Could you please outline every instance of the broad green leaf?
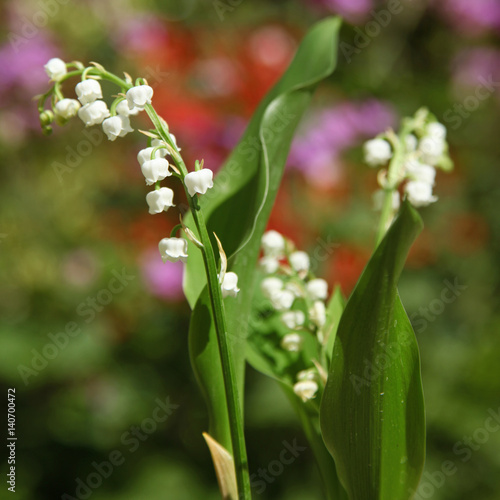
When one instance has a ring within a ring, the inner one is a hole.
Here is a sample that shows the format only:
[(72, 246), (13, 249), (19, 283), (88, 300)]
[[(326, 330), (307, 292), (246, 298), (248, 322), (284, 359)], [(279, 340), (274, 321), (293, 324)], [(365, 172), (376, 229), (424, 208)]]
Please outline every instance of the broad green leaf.
[(351, 500), (408, 500), (417, 487), (424, 463), (425, 445), (425, 421), (418, 346), (410, 323), (397, 292), (397, 283), (412, 243), (422, 228), (422, 222), (416, 211), (408, 204), (404, 203), (399, 215), (369, 261), (348, 302), (338, 328), (328, 380), (323, 396), (320, 413), (321, 429), (325, 443), (336, 463), (339, 477)]
[[(205, 215), (210, 233), (215, 232), (220, 239), (229, 260), (228, 269), (238, 274), (240, 291), (237, 298), (229, 298), (225, 300), (229, 339), (233, 352), (240, 391), (242, 395), (245, 357), (245, 341), (251, 304), (254, 275), (260, 243), (280, 182), (294, 132), (310, 100), (315, 86), (335, 69), (337, 54), (337, 38), (340, 22), (339, 18), (329, 18), (319, 23), (306, 35), (286, 73), (259, 106), (243, 137), (215, 179), (213, 188), (199, 199)], [(190, 305), (194, 308), (190, 330), (190, 353), (194, 371), (207, 400), (211, 424), (210, 434), (227, 449), (231, 451), (227, 428), (227, 418), (217, 343), (210, 311), (204, 267), (200, 252), (190, 242), (189, 255), (185, 273), (184, 288)], [(186, 216), (185, 223), (193, 229), (192, 219)]]

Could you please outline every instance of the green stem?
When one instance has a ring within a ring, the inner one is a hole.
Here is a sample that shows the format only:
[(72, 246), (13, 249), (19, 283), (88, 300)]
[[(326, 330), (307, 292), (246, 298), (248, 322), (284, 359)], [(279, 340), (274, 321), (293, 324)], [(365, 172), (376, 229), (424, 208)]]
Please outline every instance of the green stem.
[[(192, 197), (186, 193), (203, 248), (202, 253), (207, 277), (208, 287), (217, 337), (225, 390), (234, 460), (238, 491), (242, 500), (251, 500), (251, 492), (244, 434), (243, 417), (241, 411), (232, 355), (227, 339), (227, 329), (222, 294), (217, 272), (215, 255), (206, 225), (203, 212), (200, 207), (196, 197)], [(171, 140), (163, 123), (152, 106), (147, 104), (146, 110), (153, 124), (160, 134), (162, 138), (174, 148), (174, 160), (181, 173), (182, 178), (188, 173), (187, 169), (177, 149)]]

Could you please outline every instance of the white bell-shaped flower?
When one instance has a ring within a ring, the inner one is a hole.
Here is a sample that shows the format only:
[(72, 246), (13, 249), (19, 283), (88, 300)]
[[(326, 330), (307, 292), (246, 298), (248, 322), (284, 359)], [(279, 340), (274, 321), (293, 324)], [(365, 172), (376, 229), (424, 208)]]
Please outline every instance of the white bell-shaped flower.
[(126, 96), (128, 104), (130, 110), (134, 110), (136, 108), (140, 110), (144, 110), (146, 104), (151, 104), (151, 100), (153, 95), (153, 90), (151, 86), (145, 85), (140, 85), (131, 88), (127, 91)]
[(229, 296), (235, 298), (240, 290), (237, 286), (238, 281), (238, 277), (236, 273), (232, 272), (226, 272), (223, 279), (221, 286), (222, 295), (224, 298)]
[(444, 153), (446, 145), (444, 138), (430, 136), (426, 136), (421, 139), (418, 148), (421, 154), (422, 162), (429, 165), (433, 165), (437, 164), (441, 157)]
[(213, 172), (209, 169), (205, 168), (201, 170), (188, 173), (184, 178), (184, 182), (190, 196), (194, 196), (196, 193), (201, 194), (205, 194), (207, 190), (213, 187)]
[(82, 105), (90, 103), (103, 98), (102, 90), (100, 84), (97, 80), (91, 79), (87, 79), (80, 82), (76, 85), (75, 90), (77, 96)]
[(87, 104), (78, 110), (78, 115), (87, 127), (90, 126), (101, 124), (105, 118), (109, 117), (110, 113), (105, 102), (100, 100)]
[(442, 124), (438, 122), (435, 122), (431, 123), (427, 126), (426, 135), (435, 139), (439, 140), (443, 140), (446, 138), (447, 132), (446, 127)]
[(363, 146), (365, 161), (368, 165), (373, 167), (387, 163), (391, 159), (392, 155), (392, 151), (391, 146), (388, 141), (383, 139), (378, 138), (367, 141)]
[(67, 68), (65, 62), (59, 58), (51, 58), (44, 67), (46, 72), (50, 79), (54, 81), (58, 81), (67, 74)]
[(303, 325), (305, 321), (305, 315), (302, 311), (299, 310), (295, 311), (287, 311), (282, 314), (281, 319), (282, 323), (290, 329), (293, 330), (298, 327)]
[(169, 165), (168, 161), (162, 158), (156, 158), (156, 159), (145, 161), (141, 166), (141, 170), (146, 180), (146, 185), (151, 185), (166, 178), (167, 177), (173, 175), (169, 170)]
[(130, 109), (128, 105), (128, 104), (127, 100), (121, 100), (116, 107), (116, 111), (118, 115), (127, 117), (130, 116), (134, 116), (138, 114), (140, 110), (137, 108)]
[(310, 369), (302, 370), (298, 372), (296, 377), (298, 381), (309, 380), (316, 380), (317, 376), (317, 371), (313, 368)]
[(181, 261), (185, 263), (187, 259), (188, 241), (182, 238), (163, 238), (159, 243), (159, 249), (162, 259), (164, 263), (168, 261), (173, 262)]
[(297, 272), (307, 272), (310, 267), (310, 259), (307, 253), (302, 251), (296, 251), (291, 253), (289, 257), (289, 261), (292, 268)]
[(296, 383), (293, 388), (295, 394), (301, 398), (304, 403), (314, 398), (318, 390), (318, 385), (315, 381), (311, 380), (304, 380)]
[[(141, 166), (145, 163), (144, 162), (148, 161), (152, 159), (152, 154), (155, 148), (153, 147), (149, 147), (144, 149), (143, 149), (138, 153), (137, 158), (138, 161)], [(165, 157), (167, 153), (165, 149), (160, 149), (155, 152), (154, 157), (156, 159)]]
[(313, 304), (309, 311), (309, 318), (313, 324), (320, 328), (325, 324), (326, 320), (326, 310), (325, 305), (322, 301), (318, 300), (313, 303)]
[(302, 336), (297, 333), (290, 333), (285, 335), (281, 341), (281, 347), (285, 350), (291, 352), (298, 352), (302, 346), (303, 340)]
[(413, 206), (417, 207), (421, 207), (426, 206), (438, 200), (438, 198), (432, 194), (432, 185), (426, 182), (416, 181), (409, 181), (405, 186), (405, 191), (407, 195), (409, 201)]
[(146, 196), (146, 200), (149, 207), (149, 214), (157, 214), (167, 210), (174, 205), (173, 200), (174, 193), (172, 189), (165, 187), (156, 190), (148, 193)]
[(264, 296), (269, 299), (276, 293), (283, 289), (283, 281), (276, 277), (269, 277), (262, 280), (261, 285), (261, 290)]
[(267, 274), (271, 274), (275, 273), (278, 270), (279, 266), (279, 260), (273, 257), (265, 256), (259, 260), (259, 265), (263, 272)]
[(271, 303), (275, 310), (280, 311), (285, 311), (289, 310), (292, 306), (295, 300), (295, 295), (291, 291), (284, 289), (286, 290), (281, 290), (271, 295), (270, 299)]
[(405, 169), (408, 176), (413, 180), (427, 183), (431, 185), (434, 185), (436, 174), (436, 169), (429, 165), (424, 164), (416, 160), (409, 160), (405, 165)]
[(108, 118), (102, 122), (103, 130), (107, 136), (110, 141), (114, 141), (118, 137), (124, 137), (128, 133), (133, 131), (130, 125), (130, 119), (127, 117), (118, 115)]
[(74, 99), (64, 98), (56, 103), (55, 108), (56, 114), (65, 119), (69, 119), (77, 115), (78, 111), (81, 106), (79, 102)]
[(323, 279), (318, 278), (310, 280), (306, 285), (306, 288), (308, 297), (312, 300), (325, 300), (328, 295), (328, 283)]
[(271, 230), (264, 233), (262, 237), (261, 242), (262, 248), (265, 256), (274, 257), (278, 258), (284, 256), (285, 246), (285, 239), (281, 234), (274, 230)]

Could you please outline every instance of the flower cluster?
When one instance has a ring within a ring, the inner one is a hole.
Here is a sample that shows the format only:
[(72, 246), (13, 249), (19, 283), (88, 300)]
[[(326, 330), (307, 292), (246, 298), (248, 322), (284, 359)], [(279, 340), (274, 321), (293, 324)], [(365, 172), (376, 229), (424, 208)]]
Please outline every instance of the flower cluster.
[(383, 170), (379, 176), (379, 181), (384, 191), (392, 191), (392, 199), (393, 209), (397, 210), (400, 200), (398, 188), (401, 184), (408, 201), (415, 207), (427, 206), (438, 199), (433, 193), (437, 167), (448, 171), (451, 167), (451, 161), (448, 155), (448, 146), (446, 140), (446, 127), (440, 123), (426, 110), (422, 109), (418, 111), (414, 117), (404, 122), (401, 132), (398, 136), (392, 131), (382, 134), (364, 144), (364, 157), (367, 164), (372, 167), (384, 166), (389, 163), (388, 171)]
[[(325, 280), (314, 277), (310, 269), (310, 259), (307, 253), (295, 249), (293, 243), (286, 239), (278, 232), (272, 230), (265, 233), (262, 238), (262, 247), (263, 255), (259, 261), (260, 267), (266, 276), (261, 282), (260, 287), (262, 294), (269, 302), (271, 306), (280, 316), (281, 322), (288, 331), (281, 339), (281, 348), (289, 352), (297, 352), (301, 350), (306, 335), (312, 335), (321, 346), (325, 340), (323, 329), (327, 320), (327, 315), (325, 302), (328, 297), (328, 285)], [(317, 375), (316, 368), (297, 374), (297, 382), (294, 386), (295, 393), (305, 401), (314, 398), (318, 390)]]
[[(155, 189), (145, 195), (150, 214), (158, 214), (166, 211), (173, 206), (174, 192), (171, 188), (160, 186), (160, 182), (172, 175), (180, 179), (188, 196), (192, 198), (206, 193), (213, 185), (213, 171), (203, 167), (203, 163), (196, 162), (195, 171), (188, 172), (180, 155), (175, 136), (169, 132), (166, 123), (158, 117), (152, 106), (153, 90), (144, 79), (137, 79), (134, 85), (130, 76), (126, 74), (124, 80), (108, 72), (100, 65), (95, 63), (86, 69), (81, 62), (66, 63), (58, 58), (52, 58), (44, 67), (54, 85), (48, 92), (40, 97), (39, 104), (40, 120), (44, 131), (50, 132), (53, 120), (63, 124), (72, 117), (78, 116), (87, 127), (101, 125), (109, 140), (113, 141), (133, 131), (129, 118), (146, 109), (150, 115), (156, 117), (157, 128), (150, 132), (144, 132), (149, 138), (149, 146), (138, 152), (137, 159), (147, 186), (155, 185)], [(163, 262), (186, 262), (188, 255), (188, 243), (186, 239), (173, 236), (181, 227), (188, 237), (202, 247), (189, 229), (181, 223), (172, 232), (171, 236), (162, 239), (159, 243), (159, 249)], [(220, 281), (222, 296), (236, 296), (239, 290), (237, 286), (237, 274), (225, 271), (221, 273)], [(107, 80), (119, 86), (121, 91), (109, 108), (103, 97), (100, 80)], [(79, 75), (82, 79), (74, 88), (77, 99), (63, 97), (61, 85), (66, 79)], [(45, 110), (45, 102), (50, 96), (53, 109)], [(166, 159), (167, 155), (173, 159), (173, 164)], [(68, 68), (74, 67), (76, 71), (68, 72)]]

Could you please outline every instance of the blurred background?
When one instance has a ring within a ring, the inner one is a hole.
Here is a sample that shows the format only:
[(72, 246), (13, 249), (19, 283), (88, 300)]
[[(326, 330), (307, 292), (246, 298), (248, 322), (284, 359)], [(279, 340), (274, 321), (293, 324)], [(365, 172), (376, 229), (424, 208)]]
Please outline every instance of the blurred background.
[[(88, 498), (95, 500), (219, 499), (210, 457), (201, 436), (207, 425), (206, 412), (190, 369), (187, 348), (188, 309), (181, 291), (182, 266), (161, 263), (156, 244), (177, 223), (176, 214), (149, 216), (144, 198), (147, 191), (135, 157), (146, 139), (136, 132), (111, 144), (98, 127), (85, 130), (77, 118), (47, 138), (40, 133), (33, 96), (49, 88), (43, 66), (51, 57), (101, 63), (112, 71), (146, 77), (155, 90), (155, 106), (167, 120), (189, 162), (203, 157), (207, 167), (217, 170), (239, 138), (257, 103), (284, 71), (301, 37), (315, 21), (334, 13), (344, 15), (338, 70), (318, 91), (293, 144), (285, 177), (269, 224), (315, 256), (315, 273), (350, 293), (372, 249), (377, 216), (372, 204), (377, 175), (362, 163), (361, 144), (425, 104), (447, 127), (455, 171), (437, 176), (439, 202), (421, 211), (427, 226), (412, 250), (401, 284), (401, 294), (421, 346), (424, 387), (427, 404), (428, 452), (426, 470), (417, 498), (494, 500), (500, 498), (500, 374), (499, 246), (500, 144), (500, 2), (496, 0), (397, 1), (291, 0), (160, 1), (156, 0), (3, 0), (0, 19), (0, 178), (0, 375), (3, 396), (9, 387), (16, 387), (17, 421), (16, 499), (25, 500)], [(323, 498), (310, 449), (301, 450), (292, 465), (275, 465), (286, 444), (308, 447), (297, 421), (275, 383), (249, 369), (246, 419), (251, 473), (261, 481), (253, 488), (256, 499), (314, 500)], [(134, 128), (147, 128), (146, 116), (136, 117)]]

